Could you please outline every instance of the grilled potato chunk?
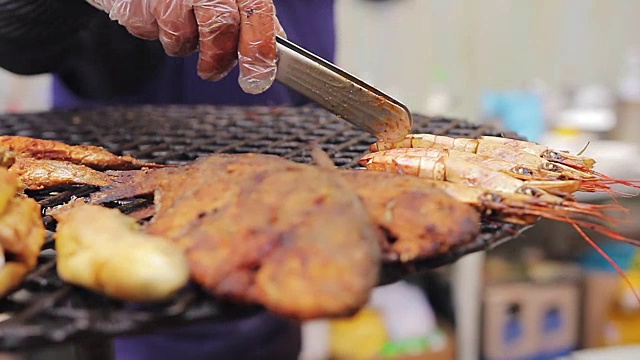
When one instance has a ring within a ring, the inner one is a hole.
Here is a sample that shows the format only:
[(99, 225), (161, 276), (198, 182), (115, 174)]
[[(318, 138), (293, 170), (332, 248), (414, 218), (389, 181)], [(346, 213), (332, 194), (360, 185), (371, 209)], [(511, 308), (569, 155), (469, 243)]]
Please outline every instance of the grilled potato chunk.
[(40, 205), (34, 200), (18, 194), (23, 190), (21, 182), (16, 175), (9, 172), (6, 168), (0, 167), (0, 297), (5, 296), (19, 285), (27, 273), (36, 266), (40, 250), (45, 241), (46, 232), (42, 222)]
[(139, 226), (135, 220), (115, 209), (110, 209), (99, 206), (79, 203), (53, 214), (59, 222), (56, 234), (57, 270), (60, 277), (67, 282), (126, 301), (141, 302), (163, 301), (171, 296), (188, 283), (189, 271), (185, 254), (178, 246), (161, 237), (148, 235), (139, 231)]

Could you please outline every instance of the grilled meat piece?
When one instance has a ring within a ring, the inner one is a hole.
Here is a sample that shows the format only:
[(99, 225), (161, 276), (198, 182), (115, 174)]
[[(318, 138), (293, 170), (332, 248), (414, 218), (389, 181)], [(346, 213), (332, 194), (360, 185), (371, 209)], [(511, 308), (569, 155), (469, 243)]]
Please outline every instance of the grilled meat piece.
[(0, 296), (4, 295), (20, 283), (27, 272), (36, 266), (38, 257), (45, 240), (45, 229), (41, 217), (41, 207), (35, 200), (15, 194), (21, 189), (17, 176), (8, 172), (6, 168), (0, 168), (0, 250), (1, 254), (0, 271)]
[(383, 244), (383, 257), (386, 262), (407, 262), (445, 254), (453, 248), (474, 241), (480, 232), (480, 214), (471, 206), (456, 200), (437, 187), (434, 183), (423, 179), (391, 173), (357, 170), (337, 170), (329, 156), (318, 146), (313, 146), (311, 154), (315, 163), (347, 181), (358, 194), (374, 221), (387, 235), (387, 243)]
[(42, 221), (40, 205), (34, 200), (30, 198), (20, 196), (16, 196), (10, 200), (5, 210), (0, 215), (0, 244), (6, 253), (12, 254), (13, 260), (18, 261), (27, 265), (29, 269), (33, 268), (37, 263), (37, 259), (45, 239), (46, 232)]
[(379, 245), (383, 238), (354, 192), (339, 178), (314, 166), (299, 164), (274, 156), (245, 154), (241, 155), (216, 155), (201, 159), (188, 166), (114, 174), (114, 184), (92, 197), (94, 202), (103, 202), (155, 191), (156, 215), (148, 224), (147, 233), (170, 238), (186, 250), (192, 275), (197, 282), (218, 296), (238, 301), (263, 304), (272, 311), (300, 319), (346, 315), (352, 313), (364, 305), (378, 278), (380, 253)]
[(19, 176), (26, 189), (31, 190), (38, 190), (66, 185), (80, 184), (98, 186), (108, 186), (111, 182), (110, 177), (106, 174), (83, 165), (80, 165), (58, 160), (42, 160), (18, 157), (9, 169), (9, 171)]
[(135, 159), (130, 156), (118, 156), (101, 147), (84, 145), (70, 145), (57, 141), (18, 136), (0, 136), (0, 153), (3, 166), (11, 166), (13, 162), (14, 158), (26, 158), (56, 160), (60, 160), (83, 165), (100, 170), (111, 169), (115, 170), (138, 169), (145, 167), (159, 167), (160, 165), (145, 162)]
[(454, 199), (424, 179), (396, 174), (361, 170), (338, 170), (338, 174), (351, 185), (365, 205), (374, 221), (388, 234), (389, 243), (384, 253), (386, 261), (399, 261), (403, 262), (445, 254), (454, 247), (466, 244), (474, 240), (480, 232), (480, 214), (472, 207)]

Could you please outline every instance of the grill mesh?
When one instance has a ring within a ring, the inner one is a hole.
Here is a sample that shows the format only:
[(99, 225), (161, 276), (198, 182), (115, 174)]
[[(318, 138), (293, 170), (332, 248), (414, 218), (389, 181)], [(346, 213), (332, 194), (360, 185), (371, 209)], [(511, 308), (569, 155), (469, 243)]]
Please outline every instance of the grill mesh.
[[(278, 155), (299, 162), (311, 162), (309, 144), (318, 143), (341, 168), (353, 168), (375, 139), (325, 111), (314, 107), (290, 108), (190, 106), (113, 107), (95, 110), (65, 111), (0, 116), (0, 135), (18, 135), (57, 140), (72, 144), (88, 144), (102, 146), (117, 154), (130, 154), (141, 160), (170, 164), (182, 164), (211, 153), (244, 153), (249, 152)], [(197, 320), (214, 319), (220, 320), (253, 314), (261, 309), (254, 307), (241, 307), (217, 301), (194, 287), (187, 288), (167, 303), (143, 307), (118, 302), (63, 283), (55, 273), (55, 256), (50, 238), (42, 254), (38, 268), (28, 276), (18, 290), (0, 302), (0, 316), (8, 316), (7, 320), (0, 319), (0, 351), (89, 338), (138, 333), (164, 326), (178, 325)], [(442, 255), (407, 265), (391, 264), (385, 266), (380, 283), (392, 282), (405, 274), (450, 263), (465, 254), (487, 248), (516, 235), (522, 228), (500, 223), (484, 223), (482, 233), (475, 242)], [(517, 137), (515, 133), (505, 133), (488, 126), (480, 126), (456, 119), (432, 118), (414, 115), (414, 131), (452, 136), (476, 137), (482, 135)], [(31, 193), (45, 208), (63, 203), (73, 196), (84, 196), (95, 189), (86, 186)], [(115, 203), (123, 211), (135, 210), (140, 203)], [(55, 225), (49, 217), (44, 217), (45, 223), (51, 231)]]
[[(289, 108), (251, 107), (247, 108), (202, 106), (198, 107), (168, 106), (167, 107), (109, 108), (92, 111), (62, 112), (22, 115), (10, 115), (0, 118), (0, 133), (53, 139), (72, 144), (90, 144), (103, 146), (114, 153), (129, 153), (140, 159), (172, 164), (184, 163), (206, 154), (223, 152), (228, 153), (242, 153), (251, 152), (278, 155), (295, 161), (310, 162), (308, 147), (311, 142), (318, 142), (332, 157), (337, 165), (343, 167), (354, 167), (358, 159), (376, 139), (323, 110), (311, 107)], [(440, 118), (429, 118), (415, 115), (415, 127), (416, 131), (455, 136), (475, 137), (484, 134), (499, 135), (503, 133), (488, 126), (478, 126), (461, 120)]]

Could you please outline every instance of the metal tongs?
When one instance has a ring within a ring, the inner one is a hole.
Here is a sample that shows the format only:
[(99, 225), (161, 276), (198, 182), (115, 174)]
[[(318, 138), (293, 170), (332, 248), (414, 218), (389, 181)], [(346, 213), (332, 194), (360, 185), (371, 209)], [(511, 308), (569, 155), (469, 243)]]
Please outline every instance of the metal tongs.
[(316, 102), (327, 110), (385, 141), (399, 141), (411, 131), (412, 123), (411, 113), (405, 105), (372, 86), (318, 56), (283, 38), (278, 35), (277, 44), (279, 59), (276, 80)]

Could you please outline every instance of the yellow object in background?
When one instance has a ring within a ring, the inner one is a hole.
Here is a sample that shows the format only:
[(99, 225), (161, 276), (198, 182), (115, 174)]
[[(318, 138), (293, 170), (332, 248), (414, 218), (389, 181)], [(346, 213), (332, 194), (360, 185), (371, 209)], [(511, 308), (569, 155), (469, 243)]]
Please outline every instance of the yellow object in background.
[[(635, 314), (640, 315), (640, 300), (636, 294), (640, 294), (640, 251), (637, 251), (631, 262), (629, 269), (626, 274), (627, 277), (633, 288), (633, 291), (628, 282), (623, 279), (620, 280), (619, 303), (622, 310), (629, 314)], [(640, 331), (636, 331), (639, 333), (640, 337)], [(636, 329), (640, 329), (640, 325), (639, 327)]]
[(384, 321), (381, 315), (376, 311), (370, 308), (364, 308), (352, 317), (344, 319), (331, 320), (331, 350), (332, 358), (336, 360), (343, 360), (374, 359), (379, 357), (380, 353), (387, 341), (387, 333)]
[(634, 257), (631, 262), (630, 268), (629, 270), (633, 272), (640, 272), (640, 250), (636, 250), (636, 253)]
[[(621, 278), (619, 288), (618, 301), (610, 310), (604, 332), (604, 345), (619, 345), (640, 344), (640, 311), (640, 302), (629, 286), (630, 285)], [(636, 292), (640, 293), (640, 252), (637, 252), (630, 268), (625, 274)]]

